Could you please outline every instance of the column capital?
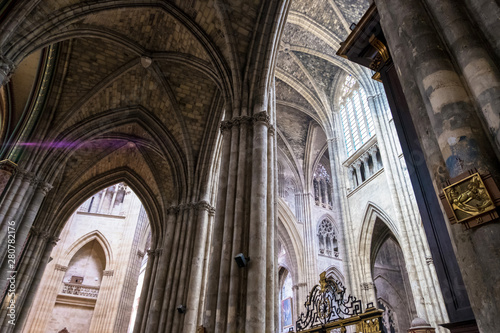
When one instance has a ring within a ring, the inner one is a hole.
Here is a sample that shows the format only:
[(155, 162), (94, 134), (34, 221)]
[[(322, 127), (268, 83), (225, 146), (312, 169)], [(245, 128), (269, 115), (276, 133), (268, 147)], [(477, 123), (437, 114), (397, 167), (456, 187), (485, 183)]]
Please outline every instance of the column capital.
[(49, 244), (53, 244), (54, 246), (58, 244), (57, 243), (60, 239), (59, 237), (55, 236), (52, 235), (52, 236), (47, 237), (47, 243)]
[(152, 257), (150, 256), (160, 256), (162, 253), (163, 248), (162, 250), (162, 248), (159, 248), (155, 249), (150, 249), (146, 251), (148, 255), (148, 256)]
[(197, 203), (196, 204), (196, 208), (199, 210), (207, 210), (205, 211), (210, 212), (211, 209), (215, 209), (210, 205), (210, 203), (204, 200), (202, 200)]
[(222, 134), (227, 131), (228, 131), (232, 128), (233, 124), (234, 123), (230, 120), (225, 120), (227, 121), (222, 121), (220, 126), (220, 130)]
[(267, 112), (268, 111), (262, 111), (253, 115), (253, 123), (263, 122), (265, 125), (269, 127), (270, 123), (270, 118)]
[(47, 195), (48, 193), (53, 187), (50, 183), (43, 181), (39, 179), (37, 183), (37, 188), (42, 191), (44, 195)]
[(5, 56), (4, 55), (0, 55), (0, 86), (6, 85), (9, 81), (15, 69), (15, 66), (13, 62)]

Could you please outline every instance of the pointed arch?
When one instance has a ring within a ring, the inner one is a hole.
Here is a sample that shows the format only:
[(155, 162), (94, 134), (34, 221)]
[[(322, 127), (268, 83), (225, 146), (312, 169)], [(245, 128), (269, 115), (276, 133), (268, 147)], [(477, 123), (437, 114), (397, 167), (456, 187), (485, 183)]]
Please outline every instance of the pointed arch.
[(331, 265), (333, 266), (330, 266), (325, 270), (327, 278), (328, 277), (332, 277), (337, 280), (340, 281), (345, 287), (345, 277), (338, 267)]
[(303, 266), (305, 264), (304, 243), (297, 227), (297, 222), (293, 214), (284, 201), (280, 197), (278, 200), (278, 237), (283, 240), (283, 245), (286, 249), (294, 269), (289, 269), (287, 266), (288, 271), (292, 273), (292, 279), (297, 282), (303, 280), (305, 269)]
[(369, 201), (367, 204), (359, 236), (359, 248), (358, 252), (361, 263), (361, 269), (362, 279), (365, 281), (371, 281), (372, 279), (371, 275), (372, 265), (374, 258), (373, 251), (376, 247), (373, 246), (374, 241), (373, 236), (377, 220), (387, 228), (387, 233), (383, 238), (378, 239), (380, 244), (391, 233), (400, 245), (400, 235), (397, 226), (387, 213), (380, 207), (373, 202)]
[(162, 202), (160, 202), (153, 191), (147, 186), (147, 182), (133, 170), (127, 167), (120, 167), (96, 176), (84, 183), (75, 190), (67, 193), (58, 201), (57, 206), (42, 206), (39, 212), (44, 212), (38, 215), (33, 226), (43, 226), (44, 229), (48, 229), (55, 235), (59, 235), (71, 215), (91, 196), (96, 192), (120, 182), (126, 183), (134, 192), (138, 196), (146, 211), (151, 229), (152, 239), (152, 244), (157, 244), (162, 236), (163, 226), (161, 222), (165, 220), (166, 213), (162, 208)]
[(111, 246), (109, 242), (103, 234), (98, 230), (94, 230), (84, 235), (79, 238), (71, 245), (60, 263), (60, 264), (64, 266), (68, 266), (71, 260), (80, 249), (94, 240), (98, 242), (102, 249), (105, 255), (105, 270), (113, 269), (114, 265), (115, 265), (113, 256), (113, 252)]

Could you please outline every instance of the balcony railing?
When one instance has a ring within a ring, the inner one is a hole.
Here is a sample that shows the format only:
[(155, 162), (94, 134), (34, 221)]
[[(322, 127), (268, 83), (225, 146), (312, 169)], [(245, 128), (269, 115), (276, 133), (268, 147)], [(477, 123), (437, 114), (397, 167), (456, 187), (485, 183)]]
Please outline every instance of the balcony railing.
[(66, 283), (62, 283), (64, 284), (62, 292), (62, 294), (81, 296), (86, 297), (93, 298), (97, 298), (98, 296), (99, 291), (99, 287), (89, 286), (80, 284)]

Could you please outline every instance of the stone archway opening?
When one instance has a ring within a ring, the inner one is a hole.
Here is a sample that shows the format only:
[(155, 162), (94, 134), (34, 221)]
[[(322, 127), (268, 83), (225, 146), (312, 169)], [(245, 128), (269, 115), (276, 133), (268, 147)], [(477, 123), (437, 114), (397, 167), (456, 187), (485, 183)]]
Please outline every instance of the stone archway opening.
[(126, 332), (133, 330), (135, 315), (138, 307), (151, 238), (151, 229), (146, 211), (140, 199), (123, 181), (101, 190), (86, 198), (65, 223), (60, 235), (60, 240), (51, 252), (51, 260), (45, 270), (23, 332), (67, 331), (73, 333), (101, 332), (105, 331)]
[(411, 289), (405, 261), (402, 250), (395, 236), (383, 221), (377, 218), (374, 228), (372, 241), (371, 256), (371, 268), (372, 276), (378, 308), (385, 310), (382, 321), (386, 333), (398, 333), (405, 332), (410, 328), (412, 319), (416, 317), (416, 312), (413, 295)]

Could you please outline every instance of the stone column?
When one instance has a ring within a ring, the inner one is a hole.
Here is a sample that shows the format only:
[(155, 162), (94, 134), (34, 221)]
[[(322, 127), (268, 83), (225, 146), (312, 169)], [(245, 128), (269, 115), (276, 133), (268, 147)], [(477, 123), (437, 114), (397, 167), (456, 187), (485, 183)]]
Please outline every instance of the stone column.
[[(146, 331), (157, 331), (160, 320), (160, 316), (162, 311), (162, 307), (165, 296), (164, 294), (165, 290), (169, 264), (171, 255), (160, 255), (158, 265), (160, 268), (154, 279), (154, 287), (152, 297), (150, 303), (150, 307), (147, 319)], [(176, 217), (179, 210), (178, 208), (170, 207), (168, 210), (168, 217), (166, 222), (165, 233), (163, 237), (162, 245), (166, 253), (170, 254), (171, 253), (174, 242), (173, 238), (176, 225)]]
[[(444, 177), (454, 177), (472, 168), (477, 168), (481, 173), (490, 172), (499, 185), (500, 169), (495, 152), (477, 114), (474, 103), (480, 103), (470, 96), (454, 66), (454, 60), (447, 51), (450, 46), (443, 44), (435, 27), (440, 24), (432, 20), (420, 1), (375, 0), (381, 19), (381, 24), (398, 71), (405, 94), (412, 97), (417, 90), (422, 101), (407, 99), (410, 109), (418, 110), (419, 103), (423, 102), (431, 127), (427, 129), (416, 126), (422, 139), (427, 137), (430, 130), (436, 139), (438, 151), (445, 162), (445, 166), (436, 164), (436, 159), (428, 160), (437, 193), (441, 192), (440, 172)], [(495, 332), (500, 325), (500, 306), (497, 301), (500, 297), (500, 254), (498, 250), (500, 246), (500, 223), (494, 222), (466, 231), (459, 224), (450, 227), (458, 261), (480, 331)], [(485, 73), (474, 80), (487, 80), (489, 76)], [(421, 146), (426, 147), (430, 142), (425, 140)], [(405, 77), (411, 77), (414, 83), (409, 82)], [(414, 118), (415, 125), (420, 121)]]
[(32, 279), (29, 280), (30, 284), (28, 289), (26, 292), (26, 297), (23, 306), (24, 310), (20, 312), (16, 327), (14, 332), (21, 332), (24, 328), (25, 323), (29, 314), (34, 300), (37, 293), (43, 276), (51, 254), (53, 249), (57, 243), (59, 239), (58, 237), (47, 235), (49, 234), (44, 234), (42, 238), (45, 242), (45, 245), (40, 252), (39, 256), (30, 260), (29, 265), (33, 267), (35, 273)]
[[(22, 212), (17, 211), (15, 216), (19, 217), (19, 221), (16, 217), (13, 227), (15, 230), (15, 243), (16, 261), (20, 259), (22, 247), (28, 236), (29, 231), (45, 196), (52, 187), (52, 185), (42, 181), (37, 180), (33, 182), (33, 178), (29, 183), (33, 186), (31, 193), (33, 195), (27, 195), (25, 201), (20, 198), (25, 204)], [(8, 260), (3, 260), (0, 270), (0, 281), (5, 281), (5, 280), (9, 273)], [(4, 250), (7, 254), (7, 240), (5, 241), (5, 245), (0, 245), (0, 250)], [(7, 239), (7, 231), (4, 236), (6, 240)]]
[(148, 260), (146, 271), (144, 277), (144, 281), (141, 292), (141, 295), (137, 312), (133, 333), (139, 333), (144, 331), (147, 319), (148, 304), (149, 302), (151, 290), (154, 284), (154, 280), (151, 278), (154, 276), (157, 266), (157, 258), (155, 250), (147, 250)]
[(475, 23), (481, 30), (485, 38), (489, 43), (497, 58), (497, 60), (500, 56), (500, 23), (498, 19), (500, 16), (500, 4), (494, 0), (465, 0), (464, 2), (471, 16), (475, 19)]
[(361, 175), (361, 162), (362, 161), (358, 160), (353, 163), (353, 167), (355, 168), (356, 172), (357, 185), (356, 187), (360, 186), (363, 182)]
[[(223, 138), (218, 197), (211, 249), (209, 268), (210, 275), (207, 284), (203, 326), (207, 332), (261, 332), (274, 331), (274, 314), (269, 312), (269, 302), (274, 302), (274, 297), (268, 294), (267, 290), (274, 290), (274, 278), (269, 276), (277, 272), (267, 270), (273, 266), (274, 257), (273, 232), (275, 221), (270, 218), (271, 210), (270, 205), (274, 205), (273, 199), (269, 197), (270, 186), (273, 191), (269, 171), (274, 175), (275, 160), (269, 146), (271, 122), (265, 110), (252, 116), (241, 116), (222, 122)], [(251, 258), (246, 267), (239, 268), (233, 258), (239, 252)]]
[(313, 199), (310, 193), (305, 193), (301, 194), (302, 200), (303, 205), (301, 214), (304, 218), (304, 242), (305, 262), (301, 263), (303, 267), (305, 281), (298, 281), (298, 283), (303, 282), (306, 284), (306, 288), (312, 288), (316, 284), (318, 279), (317, 266), (317, 261), (315, 249), (315, 243), (316, 233), (313, 227), (313, 223), (311, 214), (313, 205)]
[(189, 282), (189, 286), (186, 305), (187, 309), (183, 327), (185, 333), (196, 333), (199, 309), (202, 299), (202, 287), (204, 267), (204, 263), (208, 231), (209, 223), (209, 211), (213, 209), (208, 202), (199, 202), (198, 209), (196, 236), (194, 243), (194, 250), (191, 265), (191, 272)]
[(374, 172), (373, 173), (371, 169), (370, 171), (368, 160), (369, 160), (369, 155), (370, 154), (366, 153), (362, 155), (361, 158), (364, 164), (365, 174), (365, 179), (368, 179)]
[[(274, 258), (268, 256), (266, 247), (268, 234), (267, 225), (267, 189), (268, 181), (267, 177), (268, 159), (268, 148), (267, 144), (268, 136), (268, 127), (269, 120), (267, 114), (257, 114), (254, 125), (253, 132), (252, 163), (252, 168), (253, 174), (251, 187), (249, 235), (248, 241), (250, 246), (248, 252), (253, 261), (252, 268), (248, 270), (248, 280), (251, 281), (246, 287), (247, 296), (246, 303), (246, 316), (245, 331), (250, 332), (266, 332), (266, 304), (267, 260), (271, 260)], [(276, 274), (276, 272), (268, 272), (271, 274)]]
[[(450, 0), (443, 0), (439, 1), (425, 0), (427, 6), (443, 33), (442, 35), (453, 57), (456, 61), (461, 73), (481, 112), (482, 117), (493, 138), (498, 150), (500, 146), (500, 75), (498, 66), (490, 55), (488, 50), (476, 27), (470, 20), (470, 16), (466, 12), (466, 8), (462, 5), (458, 7), (456, 1)], [(499, 16), (496, 16), (496, 25), (500, 29)], [(497, 1), (495, 13), (500, 14), (499, 6)], [(486, 2), (484, 10), (489, 7)]]

